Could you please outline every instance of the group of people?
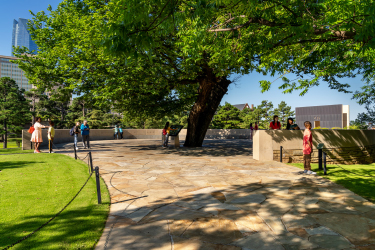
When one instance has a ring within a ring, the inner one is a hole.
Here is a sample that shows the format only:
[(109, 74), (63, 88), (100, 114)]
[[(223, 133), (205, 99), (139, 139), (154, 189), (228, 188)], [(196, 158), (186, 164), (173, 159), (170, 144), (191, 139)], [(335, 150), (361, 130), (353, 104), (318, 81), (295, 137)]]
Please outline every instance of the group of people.
[(41, 124), (41, 119), (40, 117), (36, 117), (35, 119), (35, 123), (33, 125), (33, 131), (31, 137), (31, 142), (33, 142), (35, 144), (34, 149), (34, 153), (41, 153), (39, 149), (41, 143), (43, 142), (42, 137), (42, 128), (48, 128), (49, 151), (49, 153), (54, 153), (52, 148), (53, 140), (55, 135), (54, 124), (52, 121), (49, 121), (49, 126), (45, 126)]
[[(48, 128), (49, 152), (54, 154), (52, 146), (55, 134), (54, 125), (53, 121), (49, 121), (49, 126), (41, 125), (41, 117), (36, 117), (35, 122), (32, 127), (33, 127), (33, 131), (31, 137), (31, 142), (35, 143), (35, 147), (34, 153), (40, 153), (40, 144), (43, 142), (42, 137), (42, 128)], [(75, 126), (71, 130), (71, 135), (74, 136), (74, 146), (78, 151), (78, 135), (81, 134), (84, 149), (90, 149), (90, 127), (85, 119), (82, 124), (80, 122), (76, 122)], [(116, 125), (114, 129), (114, 139), (118, 138), (123, 139), (123, 131), (121, 127)]]
[(90, 135), (89, 137), (90, 132), (90, 128), (86, 120), (85, 119), (81, 125), (80, 122), (76, 122), (76, 125), (72, 128), (74, 137), (74, 146), (78, 151), (78, 137), (79, 133), (81, 133), (83, 144), (84, 149), (88, 148), (89, 150), (90, 148)]
[[(281, 123), (277, 120), (279, 119), (277, 115), (275, 115), (272, 122), (270, 122), (269, 128), (272, 130), (280, 130), (281, 128)], [(287, 121), (286, 131), (287, 130), (300, 130), (299, 126), (298, 125), (294, 123), (294, 119), (290, 117), (289, 117)]]
[[(276, 115), (275, 115), (272, 122), (270, 122), (269, 129), (274, 130), (281, 130), (281, 124), (278, 120), (278, 116)], [(289, 116), (286, 128), (286, 130), (300, 130), (299, 126), (298, 125), (294, 123), (294, 119), (290, 117)], [(255, 131), (258, 130), (258, 125), (256, 121), (254, 128), (253, 125), (253, 123), (250, 123), (249, 130), (250, 128), (250, 137), (252, 140)]]
[(123, 139), (123, 131), (121, 127), (122, 126), (119, 126), (115, 125), (114, 132), (114, 139), (117, 139), (115, 138), (119, 139), (119, 135), (120, 135), (120, 139)]
[(178, 129), (173, 129), (170, 127), (170, 123), (168, 122), (166, 122), (164, 129), (163, 128), (162, 133), (165, 137), (165, 139), (163, 143), (163, 148), (168, 147), (168, 140), (170, 135), (170, 131), (173, 131)]
[[(311, 171), (311, 155), (313, 152), (312, 137), (312, 133), (311, 131), (312, 125), (310, 121), (305, 121), (304, 124), (305, 128), (303, 136), (303, 153), (304, 169), (304, 173), (307, 174), (316, 174), (316, 172)], [(293, 118), (288, 118), (287, 126), (286, 129), (289, 130), (300, 130), (299, 125), (295, 124)], [(281, 125), (279, 121), (278, 122), (278, 117), (279, 116), (275, 115), (272, 122), (270, 124), (270, 129), (281, 129)]]
[[(311, 171), (311, 156), (313, 152), (312, 137), (312, 133), (311, 131), (312, 125), (310, 121), (305, 121), (304, 124), (305, 128), (303, 136), (303, 153), (304, 169), (304, 173), (307, 174), (316, 174), (316, 172)], [(271, 121), (269, 127), (272, 130), (281, 130), (281, 124), (278, 120), (278, 115), (274, 115), (272, 123)], [(286, 129), (287, 130), (300, 130), (300, 127), (296, 124), (294, 122), (293, 118), (288, 118)], [(253, 130), (257, 130), (258, 128), (257, 124), (255, 124), (255, 128), (252, 127), (252, 124), (250, 124), (251, 134), (251, 139), (253, 135)]]

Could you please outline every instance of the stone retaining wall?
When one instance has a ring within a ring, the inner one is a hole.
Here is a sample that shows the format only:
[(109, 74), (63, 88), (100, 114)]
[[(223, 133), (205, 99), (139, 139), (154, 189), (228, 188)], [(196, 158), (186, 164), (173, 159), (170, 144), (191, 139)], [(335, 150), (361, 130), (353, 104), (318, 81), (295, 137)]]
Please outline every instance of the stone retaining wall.
[[(331, 149), (323, 149), (327, 154), (326, 160), (327, 164), (332, 164), (336, 163), (341, 164), (369, 164), (375, 162), (375, 145), (369, 145), (371, 146), (357, 147), (351, 147)], [(282, 159), (284, 163), (303, 163), (303, 154), (302, 149), (286, 149), (282, 152), (283, 154)], [(280, 161), (280, 150), (273, 150), (273, 157), (274, 161)], [(318, 163), (318, 150), (314, 150), (312, 156), (312, 163)]]
[[(320, 143), (324, 143), (324, 149), (331, 158), (336, 160), (339, 163), (347, 164), (364, 163), (370, 163), (375, 161), (375, 130), (312, 130), (314, 152), (312, 156), (312, 163), (318, 162), (318, 151), (316, 147)], [(303, 162), (302, 146), (303, 134), (302, 130), (296, 131), (278, 130), (274, 131), (268, 130), (263, 131), (259, 131), (255, 134), (253, 142), (253, 157), (258, 160), (265, 161), (279, 161), (280, 157), (280, 146), (283, 146), (283, 162)], [(327, 157), (327, 162), (331, 163), (330, 157)]]
[[(209, 129), (206, 134), (206, 139), (250, 139), (250, 129)], [(123, 129), (123, 135), (124, 139), (158, 139), (162, 140), (162, 129)], [(114, 132), (112, 129), (90, 129), (90, 140), (94, 141), (97, 140), (113, 140), (113, 136)], [(74, 137), (69, 134), (70, 129), (55, 129), (55, 133), (54, 144), (74, 142)], [(23, 150), (31, 149), (31, 144), (30, 142), (31, 136), (26, 129), (22, 131), (22, 146)], [(48, 147), (47, 129), (43, 129), (42, 132), (43, 143), (41, 145), (42, 148)], [(185, 139), (187, 130), (183, 128), (179, 134), (180, 141)], [(83, 141), (80, 134), (79, 134), (79, 142)]]

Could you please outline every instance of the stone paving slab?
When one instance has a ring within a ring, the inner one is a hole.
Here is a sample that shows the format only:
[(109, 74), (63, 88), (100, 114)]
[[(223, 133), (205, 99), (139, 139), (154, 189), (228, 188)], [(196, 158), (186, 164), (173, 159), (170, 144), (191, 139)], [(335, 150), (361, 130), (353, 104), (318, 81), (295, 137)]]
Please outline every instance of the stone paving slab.
[[(94, 165), (99, 166), (101, 175), (108, 187), (111, 197), (111, 210), (103, 234), (95, 249), (138, 249), (237, 250), (334, 249), (375, 249), (375, 205), (365, 199), (338, 185), (318, 176), (301, 175), (298, 168), (275, 162), (259, 162), (251, 158), (251, 142), (247, 140), (206, 140), (203, 148), (161, 148), (159, 140), (116, 140), (91, 142)], [(88, 151), (78, 151), (79, 157), (84, 156)], [(67, 149), (59, 151), (72, 156), (71, 152)]]

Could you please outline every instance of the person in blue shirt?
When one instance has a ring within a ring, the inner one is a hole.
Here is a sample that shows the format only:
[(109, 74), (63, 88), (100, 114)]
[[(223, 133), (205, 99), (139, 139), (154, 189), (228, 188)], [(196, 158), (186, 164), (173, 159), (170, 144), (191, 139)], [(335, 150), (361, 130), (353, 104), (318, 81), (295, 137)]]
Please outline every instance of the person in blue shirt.
[(123, 131), (120, 125), (119, 127), (120, 139), (123, 139)]
[(87, 120), (84, 120), (83, 125), (82, 123), (80, 130), (81, 128), (81, 132), (83, 143), (84, 149), (86, 149), (86, 144), (87, 146), (87, 148), (90, 149), (89, 138), (90, 129), (88, 123), (87, 125)]

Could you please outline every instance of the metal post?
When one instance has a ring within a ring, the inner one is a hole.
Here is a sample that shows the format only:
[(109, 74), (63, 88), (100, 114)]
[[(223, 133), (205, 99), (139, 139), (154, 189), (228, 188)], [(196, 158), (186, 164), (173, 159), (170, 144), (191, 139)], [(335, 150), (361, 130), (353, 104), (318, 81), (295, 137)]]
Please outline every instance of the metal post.
[(91, 172), (95, 171), (94, 170), (93, 167), (92, 154), (90, 150), (89, 155), (90, 164)]
[(322, 158), (323, 150), (322, 149), (318, 149), (318, 158), (319, 170), (323, 170), (322, 163)]
[(281, 145), (280, 147), (280, 161), (282, 164), (282, 154), (283, 152), (282, 153), (283, 149), (282, 151), (283, 147)]
[(327, 175), (326, 158), (326, 152), (323, 151), (323, 155), (324, 169), (324, 175)]
[(74, 152), (75, 158), (77, 161), (77, 156), (76, 147), (74, 145)]
[(98, 204), (101, 204), (101, 195), (100, 186), (99, 171), (99, 167), (95, 167), (96, 183), (97, 188)]

